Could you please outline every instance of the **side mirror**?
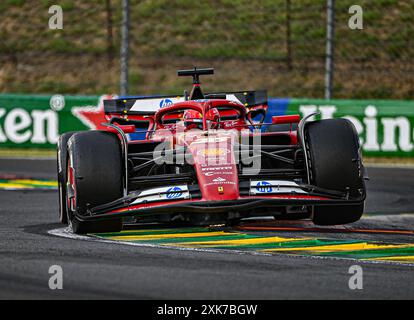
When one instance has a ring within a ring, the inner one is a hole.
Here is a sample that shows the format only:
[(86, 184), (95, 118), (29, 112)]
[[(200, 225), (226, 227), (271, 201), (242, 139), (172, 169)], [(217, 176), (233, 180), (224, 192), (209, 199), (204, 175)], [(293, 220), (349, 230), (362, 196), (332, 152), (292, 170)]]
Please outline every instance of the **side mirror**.
[(273, 116), (272, 119), (272, 124), (288, 124), (299, 123), (300, 121), (300, 115), (288, 115), (284, 116)]

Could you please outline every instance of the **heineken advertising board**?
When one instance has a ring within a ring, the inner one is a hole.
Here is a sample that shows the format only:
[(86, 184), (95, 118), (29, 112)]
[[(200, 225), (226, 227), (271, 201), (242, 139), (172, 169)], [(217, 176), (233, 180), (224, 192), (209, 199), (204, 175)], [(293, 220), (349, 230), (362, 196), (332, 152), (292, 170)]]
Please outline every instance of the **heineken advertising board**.
[[(95, 129), (102, 129), (101, 123), (105, 121), (102, 100), (112, 98), (112, 96), (63, 96), (59, 95), (49, 96), (0, 94), (0, 148), (55, 148), (59, 135), (65, 132)], [(265, 121), (270, 123), (272, 115), (297, 114), (305, 116), (318, 112), (319, 114), (313, 119), (326, 119), (340, 117), (346, 118), (353, 122), (359, 135), (364, 155), (410, 157), (414, 156), (414, 101), (382, 100), (339, 100), (289, 99), (271, 98), (269, 102), (269, 111)]]

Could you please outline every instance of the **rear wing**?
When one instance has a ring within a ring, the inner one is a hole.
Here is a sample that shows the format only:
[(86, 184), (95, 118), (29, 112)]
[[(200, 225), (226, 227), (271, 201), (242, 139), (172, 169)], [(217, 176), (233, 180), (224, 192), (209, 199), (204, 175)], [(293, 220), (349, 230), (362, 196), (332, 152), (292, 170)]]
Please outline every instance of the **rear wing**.
[[(105, 114), (120, 115), (124, 114), (135, 115), (151, 115), (161, 108), (169, 106), (174, 103), (186, 101), (186, 96), (169, 95), (171, 96), (154, 96), (132, 97), (108, 100), (104, 100), (104, 108)], [(267, 106), (267, 94), (266, 90), (259, 90), (257, 91), (249, 91), (231, 92), (213, 93), (205, 94), (205, 99), (224, 99), (241, 103), (248, 108), (259, 106)]]

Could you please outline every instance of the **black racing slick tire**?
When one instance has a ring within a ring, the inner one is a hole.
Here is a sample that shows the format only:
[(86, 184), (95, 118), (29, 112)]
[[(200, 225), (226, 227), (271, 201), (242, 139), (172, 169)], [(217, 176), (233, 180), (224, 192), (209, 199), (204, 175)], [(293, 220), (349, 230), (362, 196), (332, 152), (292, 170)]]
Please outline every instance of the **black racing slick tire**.
[(78, 132), (70, 138), (68, 142), (68, 167), (71, 172), (68, 171), (68, 184), (71, 189), (69, 193), (71, 198), (69, 201), (71, 214), (70, 217), (73, 233), (80, 234), (106, 232), (116, 232), (122, 230), (122, 219), (114, 219), (102, 221), (84, 221), (80, 218), (87, 215), (87, 209), (96, 206), (116, 200), (123, 196), (123, 170), (121, 145), (118, 137), (112, 133), (101, 131)]
[[(359, 143), (359, 139), (354, 126), (349, 120), (343, 119), (328, 119), (326, 120), (315, 121), (306, 123), (304, 133), (307, 150), (310, 179), (311, 184), (324, 189), (339, 191), (344, 193), (349, 192), (350, 198), (359, 199), (365, 192), (365, 188), (362, 170), (362, 161), (360, 156)], [(350, 205), (314, 206), (312, 218), (315, 225), (339, 225), (351, 223), (359, 220), (363, 214), (364, 208), (364, 200), (359, 203)]]
[(66, 185), (67, 179), (66, 175), (67, 171), (67, 143), (70, 138), (75, 132), (69, 132), (62, 134), (59, 138), (57, 145), (57, 178), (58, 182), (59, 202), (59, 218), (60, 222), (64, 224), (68, 224), (68, 218), (67, 220), (68, 214), (67, 210), (66, 189)]

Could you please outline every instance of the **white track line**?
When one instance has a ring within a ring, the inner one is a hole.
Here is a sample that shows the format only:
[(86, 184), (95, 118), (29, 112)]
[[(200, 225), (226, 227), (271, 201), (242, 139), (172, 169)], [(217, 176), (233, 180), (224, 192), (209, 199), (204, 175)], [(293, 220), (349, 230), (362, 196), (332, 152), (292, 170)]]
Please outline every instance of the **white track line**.
[(404, 219), (406, 218), (412, 220), (414, 220), (414, 213), (403, 213), (399, 214), (364, 214), (363, 216), (363, 220), (361, 219), (362, 222), (366, 220), (386, 221), (390, 220), (395, 222), (399, 222)]
[[(127, 245), (132, 246), (143, 247), (156, 248), (169, 249), (173, 249), (181, 251), (191, 251), (210, 252), (219, 253), (224, 251), (235, 252), (231, 250), (212, 249), (198, 248), (192, 248), (173, 246), (165, 245), (161, 245), (146, 243), (139, 243), (124, 241), (112, 240), (101, 238), (97, 236), (86, 236), (73, 234), (68, 228), (58, 228), (60, 229), (55, 229), (48, 231), (48, 234), (61, 237), (79, 240), (85, 240), (89, 241), (106, 243)], [(256, 252), (256, 254), (269, 256), (271, 254), (259, 252)], [(239, 252), (245, 254), (245, 251), (241, 251)]]
[(271, 253), (255, 251), (250, 251), (219, 249), (194, 248), (173, 246), (131, 242), (125, 241), (118, 241), (105, 239), (94, 236), (86, 236), (73, 234), (69, 228), (60, 228), (56, 229), (50, 230), (47, 233), (55, 236), (78, 240), (84, 240), (88, 241), (132, 246), (152, 248), (171, 249), (181, 251), (190, 251), (212, 253), (226, 253), (242, 255), (275, 256), (283, 257), (309, 259), (330, 260), (348, 261), (357, 262), (363, 264), (388, 265), (401, 266), (414, 267), (414, 263), (406, 263), (394, 261), (366, 260), (343, 257), (317, 256), (285, 253)]

